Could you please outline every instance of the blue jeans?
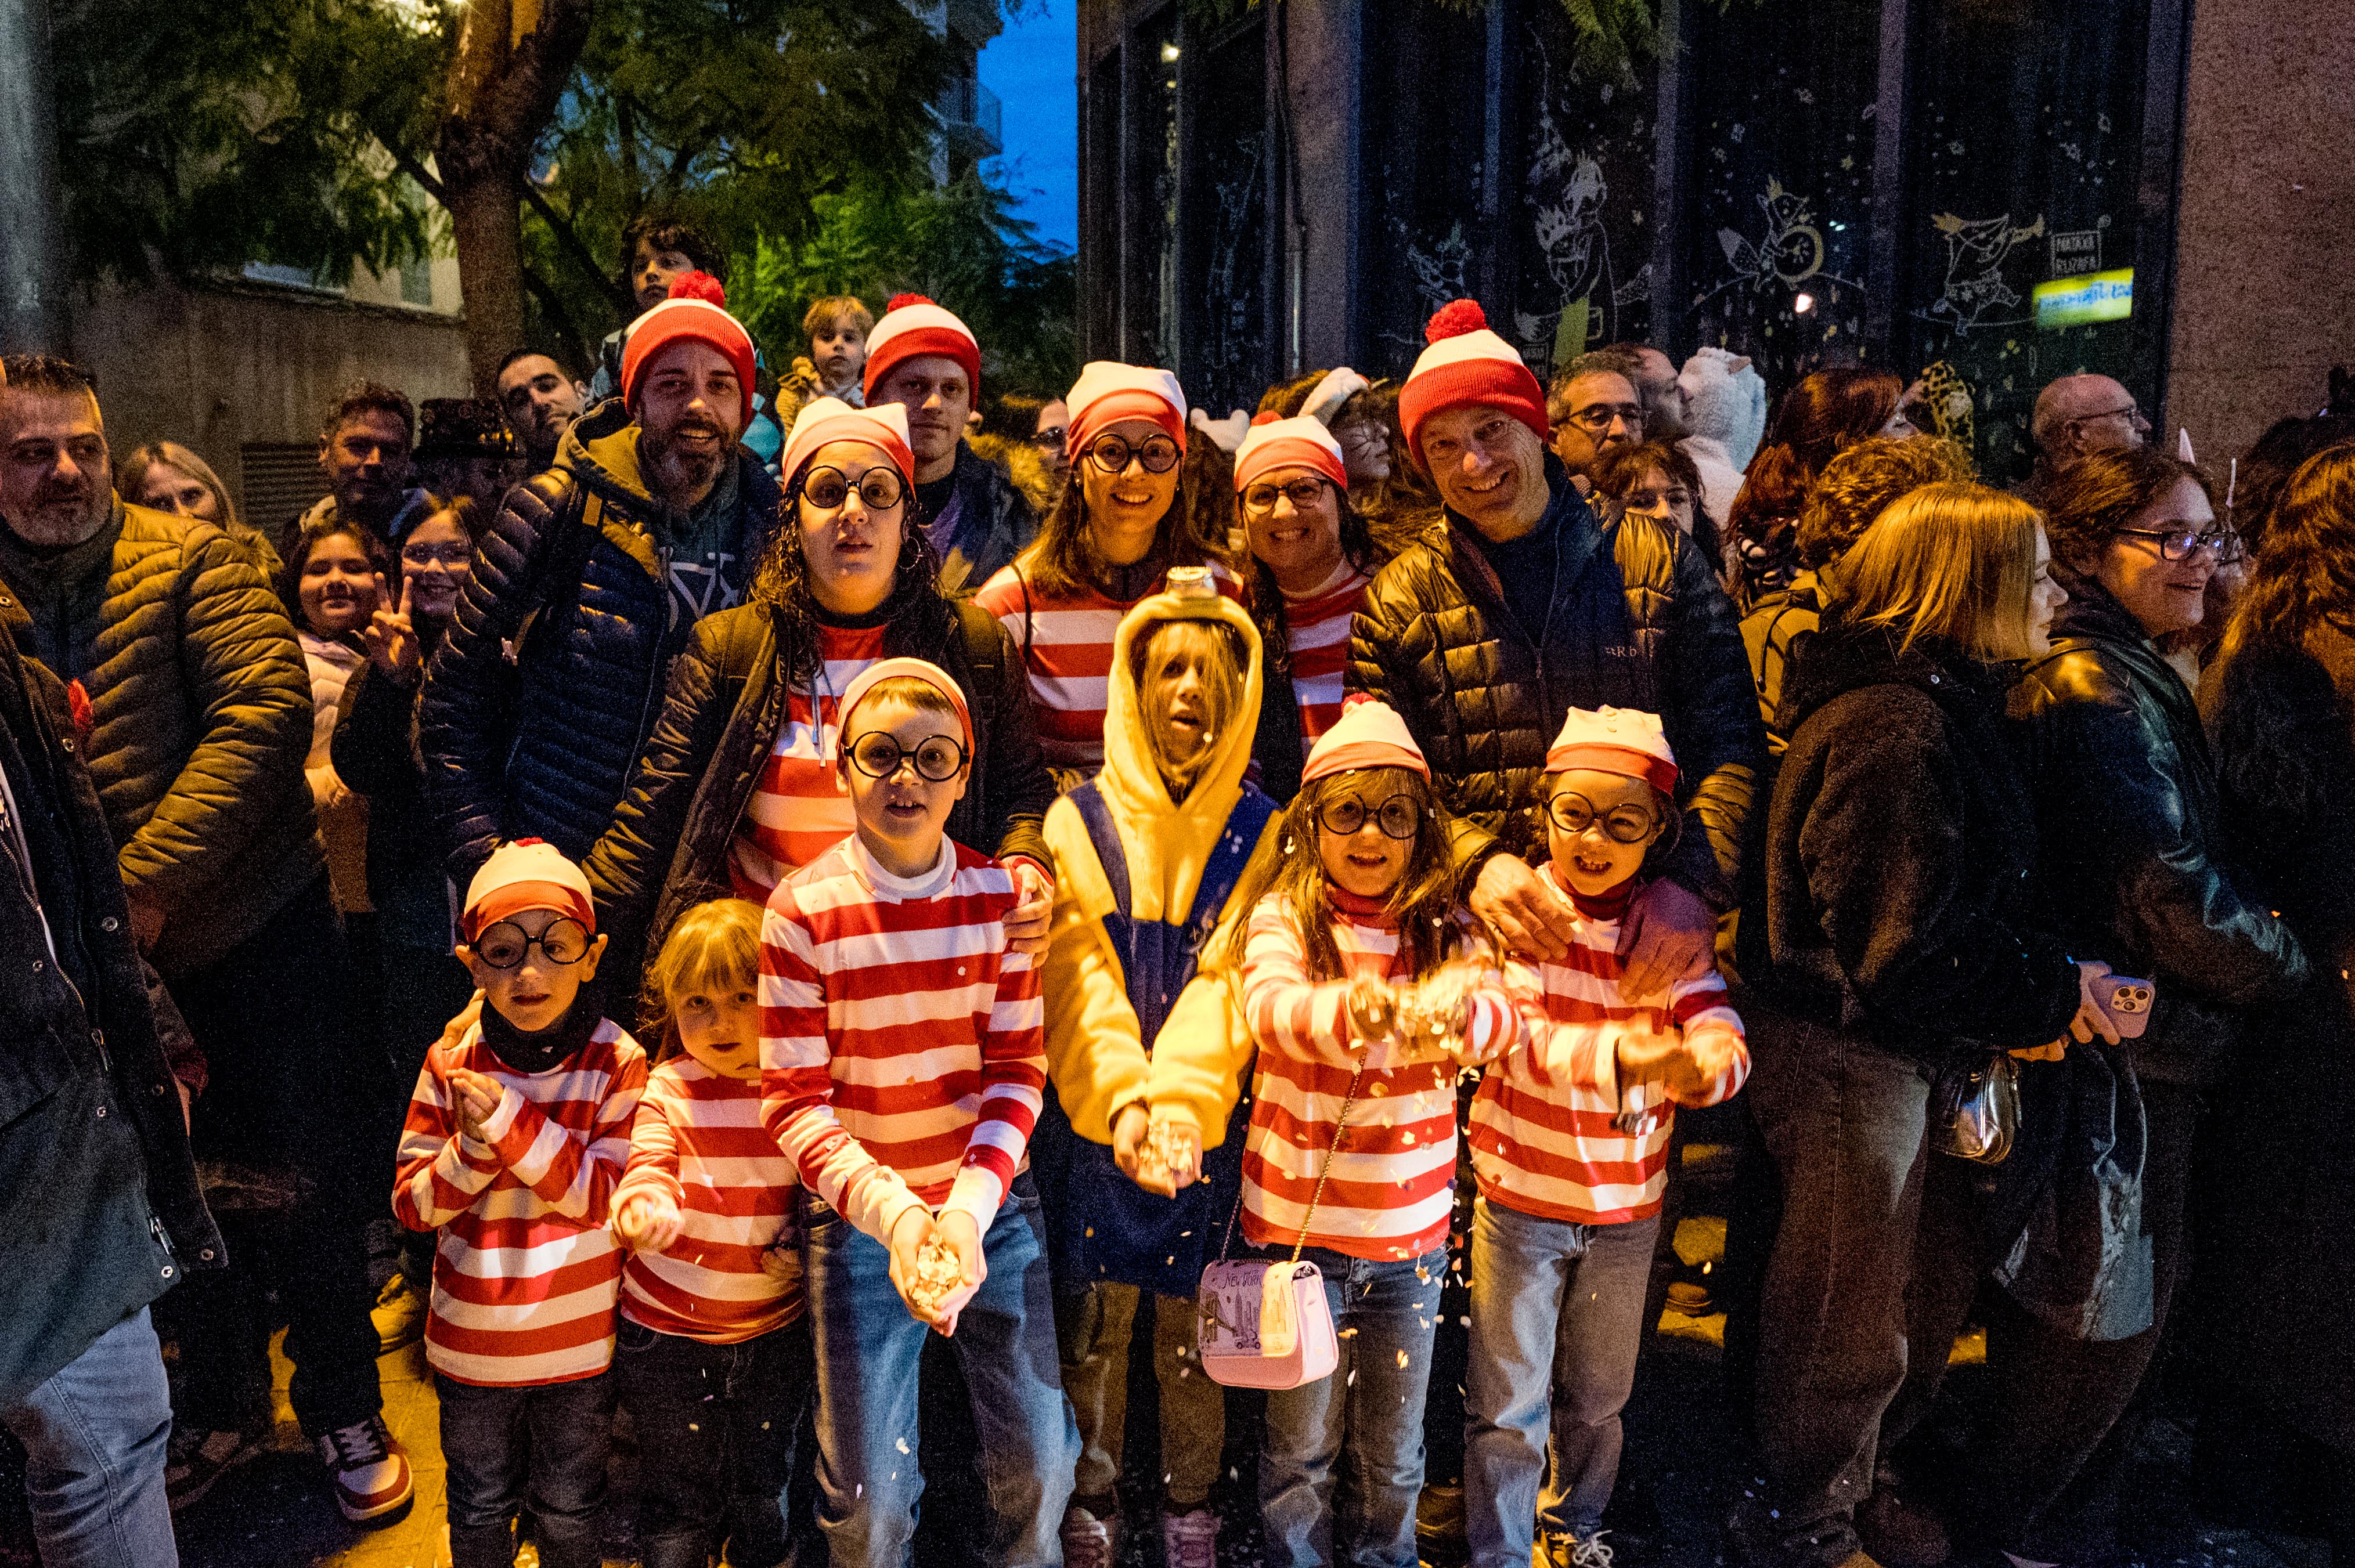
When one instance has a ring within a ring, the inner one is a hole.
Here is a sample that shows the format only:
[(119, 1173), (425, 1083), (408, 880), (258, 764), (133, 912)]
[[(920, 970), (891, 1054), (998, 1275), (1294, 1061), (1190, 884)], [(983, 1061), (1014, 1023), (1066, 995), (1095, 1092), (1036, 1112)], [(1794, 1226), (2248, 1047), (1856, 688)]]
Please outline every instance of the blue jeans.
[(1471, 1348), (1465, 1389), (1467, 1536), (1474, 1568), (1521, 1568), (1530, 1561), (1535, 1524), (1582, 1538), (1596, 1531), (1614, 1489), (1622, 1450), (1621, 1412), (1631, 1390), (1643, 1334), (1645, 1304), (1659, 1218), (1599, 1226), (1539, 1218), (1483, 1198), (1476, 1203), (1471, 1246)]
[[(805, 1286), (815, 1341), (820, 1520), (836, 1568), (902, 1568), (909, 1563), (923, 1480), (919, 1460), (919, 1361), (930, 1329), (911, 1318), (890, 1281), (889, 1250), (814, 1199), (807, 1201)], [(1060, 1568), (1059, 1527), (1071, 1488), (1080, 1444), (1062, 1387), (1039, 1199), (1027, 1173), (1018, 1179), (982, 1240), (987, 1277), (961, 1313), (951, 1343), (970, 1389), (981, 1471), (994, 1517), (984, 1552), (996, 1568)]]
[(447, 1468), (448, 1512), (453, 1568), (509, 1568), (515, 1558), (514, 1523), (527, 1502), (532, 1514), (542, 1568), (596, 1568), (602, 1562), (597, 1517), (603, 1497), (617, 1383), (610, 1372), (585, 1379), (530, 1386), (490, 1387), (462, 1383), (437, 1373), (441, 1436)]
[(178, 1563), (165, 1478), (171, 1416), (165, 1367), (146, 1308), (117, 1324), (12, 1406), (0, 1410), (0, 1420), (28, 1449), (27, 1487), (42, 1563), (48, 1568), (169, 1568)]
[[(1321, 1270), (1338, 1341), (1338, 1364), (1328, 1378), (1268, 1395), (1260, 1492), (1269, 1568), (1305, 1568), (1333, 1563), (1353, 1568), (1416, 1568), (1415, 1508), (1424, 1478), (1423, 1417), (1445, 1254), (1444, 1246), (1416, 1259), (1374, 1262), (1311, 1246), (1300, 1255)], [(1290, 1247), (1262, 1250), (1272, 1260), (1290, 1256)], [(1339, 1523), (1335, 1522), (1337, 1482), (1340, 1478)]]

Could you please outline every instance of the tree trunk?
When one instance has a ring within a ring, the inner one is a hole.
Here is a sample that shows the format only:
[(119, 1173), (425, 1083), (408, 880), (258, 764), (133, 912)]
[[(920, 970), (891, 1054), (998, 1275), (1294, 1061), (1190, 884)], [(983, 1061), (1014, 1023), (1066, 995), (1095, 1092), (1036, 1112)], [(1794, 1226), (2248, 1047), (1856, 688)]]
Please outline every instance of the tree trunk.
[(448, 111), (436, 144), (437, 173), (453, 222), (465, 304), (471, 377), (478, 396), (494, 397), (496, 366), (506, 353), (523, 345), (524, 299), (519, 207), (533, 153), (586, 42), (594, 0), (475, 0), (467, 8), (448, 84)]

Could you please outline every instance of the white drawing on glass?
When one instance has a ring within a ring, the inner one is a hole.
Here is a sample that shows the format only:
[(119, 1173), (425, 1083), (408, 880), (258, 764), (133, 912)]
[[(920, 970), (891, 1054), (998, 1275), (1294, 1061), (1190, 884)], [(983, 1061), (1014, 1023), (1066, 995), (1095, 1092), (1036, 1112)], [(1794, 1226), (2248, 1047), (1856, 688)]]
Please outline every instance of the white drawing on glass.
[(1729, 291), (1747, 286), (1754, 293), (1796, 290), (1813, 281), (1864, 293), (1861, 283), (1827, 270), (1829, 255), (1808, 197), (1784, 187), (1777, 178), (1769, 177), (1764, 194), (1754, 198), (1764, 220), (1755, 239), (1731, 228), (1720, 228), (1717, 238), (1732, 274), (1693, 298), (1696, 308)]
[(1939, 213), (1931, 219), (1932, 226), (1945, 239), (1947, 263), (1943, 292), (1922, 314), (1926, 318), (1949, 321), (1959, 336), (1976, 326), (2012, 324), (2028, 318), (2011, 310), (2020, 304), (2020, 296), (2004, 280), (2001, 268), (2015, 247), (2045, 234), (2041, 214), (2026, 227), (2016, 226), (2009, 213), (1990, 218), (1966, 219), (1952, 213)]
[(1557, 303), (1543, 311), (1514, 310), (1514, 324), (1524, 356), (1547, 367), (1541, 375), (1585, 352), (1590, 344), (1614, 341), (1620, 297), (1602, 213), (1610, 191), (1600, 163), (1591, 153), (1570, 146), (1552, 113), (1550, 66), (1541, 66), (1539, 131), (1528, 180), (1534, 236)]
[(1258, 302), (1256, 227), (1260, 207), (1266, 138), (1263, 134), (1237, 143), (1227, 166), (1240, 171), (1237, 176), (1215, 184), (1215, 220), (1209, 268), (1210, 307), (1207, 313), (1210, 340), (1204, 358), (1211, 387), (1241, 394), (1244, 359), (1253, 341), (1252, 318)]

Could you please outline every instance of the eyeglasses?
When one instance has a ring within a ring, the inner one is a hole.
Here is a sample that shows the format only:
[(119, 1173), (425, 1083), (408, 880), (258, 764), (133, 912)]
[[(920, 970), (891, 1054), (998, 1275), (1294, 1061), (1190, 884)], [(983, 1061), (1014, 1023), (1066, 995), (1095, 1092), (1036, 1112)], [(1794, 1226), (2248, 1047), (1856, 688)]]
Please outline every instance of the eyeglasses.
[(1572, 836), (1581, 836), (1599, 821), (1609, 840), (1624, 844), (1640, 843), (1657, 824), (1653, 813), (1636, 805), (1622, 805), (1606, 813), (1598, 813), (1592, 801), (1578, 794), (1565, 791), (1551, 798), (1547, 806), (1547, 814), (1553, 824)]
[(1246, 512), (1255, 514), (1264, 515), (1272, 513), (1279, 496), (1289, 498), (1295, 512), (1305, 512), (1319, 503), (1328, 480), (1304, 477), (1280, 486), (1271, 482), (1253, 484), (1243, 493), (1242, 503)]
[(465, 567), (472, 559), (472, 546), (464, 544), (452, 544), (439, 546), (409, 546), (402, 548), (400, 557), (404, 563), (423, 567), (437, 563), (454, 567)]
[(591, 945), (588, 931), (579, 921), (567, 917), (554, 921), (538, 937), (529, 936), (514, 922), (501, 921), (487, 927), (471, 946), (474, 956), (496, 969), (506, 970), (519, 967), (536, 946), (549, 963), (561, 967), (580, 962)]
[(928, 737), (912, 749), (903, 748), (895, 738), (879, 731), (869, 731), (860, 736), (849, 749), (850, 761), (863, 773), (879, 780), (894, 777), (904, 763), (911, 763), (920, 779), (932, 782), (943, 782), (954, 778), (968, 759), (966, 748), (954, 738), (940, 736)]
[(1628, 511), (1647, 512), (1658, 509), (1689, 511), (1695, 503), (1695, 498), (1690, 492), (1680, 486), (1664, 491), (1643, 489), (1634, 490), (1624, 497), (1623, 503)]
[(1133, 459), (1141, 461), (1146, 472), (1159, 474), (1175, 468), (1181, 454), (1178, 443), (1165, 435), (1153, 435), (1135, 447), (1120, 436), (1107, 434), (1097, 439), (1087, 449), (1091, 461), (1105, 474), (1117, 474), (1125, 471)]
[(2233, 564), (2243, 558), (2245, 547), (2241, 535), (2232, 529), (2207, 532), (2190, 529), (2153, 529), (2118, 528), (2117, 535), (2151, 538), (2158, 541), (2158, 552), (2163, 561), (2173, 562), (2184, 560), (2201, 548), (2212, 550), (2218, 564)]
[[(865, 470), (856, 487), (866, 507), (873, 511), (888, 511), (899, 505), (905, 494), (905, 483), (895, 469), (879, 466)], [(845, 473), (827, 465), (811, 469), (803, 482), (802, 497), (816, 508), (831, 510), (845, 504), (852, 486)]]
[[(1402, 841), (1414, 839), (1422, 816), (1422, 808), (1411, 796), (1400, 794), (1387, 798), (1369, 814), (1385, 837)], [(1318, 814), (1318, 821), (1326, 831), (1342, 838), (1357, 834), (1366, 823), (1369, 815), (1364, 801), (1353, 795), (1341, 797), (1326, 803)]]
[(1030, 439), (1032, 444), (1043, 450), (1060, 452), (1066, 445), (1067, 429), (1064, 426), (1038, 430)]
[(2147, 420), (2135, 401), (2118, 408), (2091, 415), (2080, 416), (2066, 422), (2072, 424), (2092, 422), (2109, 418), (2123, 417), (2130, 426), (2147, 428)]
[(1605, 435), (1614, 424), (1624, 421), (1631, 431), (1640, 433), (1644, 428), (1645, 415), (1641, 405), (1598, 405), (1572, 412), (1566, 416), (1567, 421), (1594, 435)]

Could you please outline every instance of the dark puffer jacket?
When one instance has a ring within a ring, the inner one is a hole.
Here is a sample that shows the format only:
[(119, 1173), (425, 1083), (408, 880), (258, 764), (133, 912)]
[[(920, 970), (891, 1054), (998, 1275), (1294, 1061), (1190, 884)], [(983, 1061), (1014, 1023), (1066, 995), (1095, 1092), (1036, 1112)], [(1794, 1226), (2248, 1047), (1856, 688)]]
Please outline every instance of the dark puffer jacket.
[(1525, 627), (1509, 608), (1476, 531), (1454, 513), (1377, 574), (1352, 627), (1346, 683), (1395, 706), (1427, 756), (1443, 801), (1453, 814), (1456, 861), (1468, 874), (1497, 850), (1541, 861), (1547, 839), (1540, 802), (1544, 757), (1571, 707), (1622, 706), (1659, 713), (1680, 769), (1686, 831), (1666, 862), (1667, 874), (1721, 912), (1732, 906), (1764, 743), (1749, 670), (1732, 609), (1697, 549), (1675, 528), (1638, 515), (1600, 524), (1552, 456), (1544, 461), (1553, 500), (1541, 527), (1555, 530), (1558, 571), (1546, 625)]
[(2042, 1045), (2062, 1035), (2078, 1008), (2079, 973), (2062, 942), (2034, 927), (2037, 823), (2028, 782), (2006, 734), (2005, 696), (2010, 673), (1921, 641), (1902, 654), (1891, 631), (1828, 624), (1801, 646), (1786, 684), (1781, 727), (1791, 736), (1774, 787), (1764, 847), (1772, 972), (1756, 982), (1797, 1015), (1931, 1065), (1947, 1058), (1964, 1040), (2003, 1050)]
[[(766, 605), (753, 603), (704, 620), (672, 670), (662, 715), (615, 821), (585, 861), (602, 929), (612, 933), (613, 950), (623, 964), (694, 904), (731, 895), (729, 859), (737, 827), (787, 714), (790, 621)], [(971, 779), (945, 822), (949, 838), (999, 857), (1027, 855), (1047, 872), (1053, 864), (1040, 829), (1055, 791), (1031, 722), (1027, 679), (1004, 629), (984, 611), (959, 602), (956, 631), (944, 640), (904, 635), (897, 626), (885, 633), (885, 657), (914, 656), (941, 664), (965, 692), (975, 733)]]
[(219, 1236), (200, 1197), (176, 1095), (157, 1036), (106, 818), (78, 752), (57, 682), (0, 638), (0, 757), (34, 877), (28, 882), (12, 848), (0, 847), (0, 964), (10, 978), (0, 989), (0, 1406), (16, 1402), (105, 1332), (173, 1287), (184, 1268), (218, 1268), (225, 1261)]
[(247, 549), (216, 525), (116, 503), (112, 521), (87, 543), (43, 559), (10, 537), (0, 543), (0, 615), (22, 648), (62, 682), (80, 681), (91, 706), (83, 755), (118, 844), (123, 883), (164, 911), (165, 927), (152, 958), (168, 979), (208, 966), (256, 931), (325, 868), (304, 767), (314, 724), (309, 675), (291, 623)]
[[(664, 678), (695, 623), (673, 588), (673, 541), (688, 536), (689, 519), (646, 491), (633, 471), (635, 431), (622, 403), (611, 399), (573, 425), (552, 468), (510, 491), (492, 528), (482, 539), (452, 628), (431, 663), (420, 711), (420, 742), (427, 765), (427, 793), (449, 851), (451, 874), (463, 885), (499, 842), (528, 836), (543, 838), (577, 861), (606, 829), (660, 707)], [(731, 561), (756, 561), (778, 514), (779, 490), (750, 451), (737, 450)]]
[(2041, 921), (2080, 954), (2158, 982), (2158, 1000), (2145, 1034), (2126, 1046), (2140, 1077), (2163, 1083), (2210, 1086), (2229, 1074), (2248, 1011), (2302, 987), (2308, 970), (2305, 953), (2284, 922), (2243, 895), (2237, 874), (2223, 863), (2215, 775), (2193, 697), (2125, 609), (2095, 581), (2071, 577), (2071, 599), (2056, 617), (2051, 654), (2031, 662), (2012, 694), (2012, 712), (2022, 720), (2039, 818)]

